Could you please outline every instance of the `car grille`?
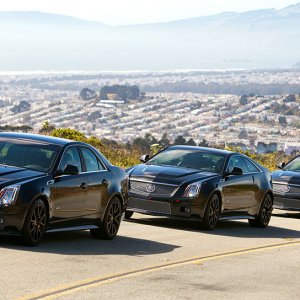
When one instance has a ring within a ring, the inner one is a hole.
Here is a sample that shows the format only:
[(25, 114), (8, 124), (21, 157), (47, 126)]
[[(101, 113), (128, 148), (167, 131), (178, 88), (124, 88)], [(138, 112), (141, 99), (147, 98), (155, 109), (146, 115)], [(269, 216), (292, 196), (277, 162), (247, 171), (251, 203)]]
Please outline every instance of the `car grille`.
[(297, 186), (285, 184), (280, 184), (274, 183), (273, 185), (273, 189), (275, 193), (288, 194), (286, 193), (293, 194), (300, 194), (300, 186)]
[(144, 193), (153, 195), (157, 195), (170, 196), (178, 189), (178, 186), (172, 185), (168, 185), (159, 183), (151, 182), (145, 182), (133, 180), (130, 180), (130, 188), (133, 190)]
[(128, 204), (127, 208), (130, 210), (131, 209), (137, 211), (145, 212), (149, 212), (163, 214), (171, 214), (171, 211), (170, 204), (166, 202), (155, 201), (151, 200), (146, 200), (133, 198), (129, 198)]

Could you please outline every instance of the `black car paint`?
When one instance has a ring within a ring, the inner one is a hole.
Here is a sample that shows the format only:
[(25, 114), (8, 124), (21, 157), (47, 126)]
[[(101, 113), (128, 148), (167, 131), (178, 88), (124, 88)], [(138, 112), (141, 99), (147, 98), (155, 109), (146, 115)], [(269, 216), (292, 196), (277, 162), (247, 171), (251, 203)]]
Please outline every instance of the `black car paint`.
[[(59, 145), (61, 148), (49, 172), (45, 173), (22, 168), (6, 166), (0, 166), (0, 189), (11, 185), (16, 184), (21, 186), (14, 205), (7, 207), (0, 207), (0, 217), (3, 221), (0, 225), (0, 234), (14, 234), (18, 235), (22, 229), (27, 212), (29, 208), (35, 200), (42, 199), (48, 209), (49, 220), (47, 229), (62, 228), (71, 226), (90, 225), (99, 225), (104, 215), (107, 206), (110, 200), (115, 196), (120, 199), (124, 211), (127, 204), (127, 177), (125, 171), (120, 168), (114, 166), (95, 148), (84, 143), (62, 139), (37, 135), (11, 133), (1, 133), (0, 137), (15, 139), (22, 139), (27, 142), (32, 141)], [(102, 162), (105, 166), (105, 171), (83, 173), (78, 175), (57, 175), (56, 171), (62, 156), (66, 148), (71, 146), (82, 147), (88, 147)], [(86, 182), (88, 187), (75, 186), (73, 181), (78, 181), (79, 184)], [(101, 202), (95, 197), (95, 193), (102, 196)], [(58, 205), (58, 203), (65, 205), (62, 210)], [(64, 202), (61, 198), (62, 193), (65, 195)], [(88, 197), (92, 198), (91, 202)]]
[(279, 192), (274, 189), (274, 207), (278, 209), (289, 210), (293, 210), (300, 211), (300, 172), (292, 171), (279, 170), (272, 173), (272, 177), (273, 185), (280, 185), (292, 187), (296, 192), (287, 191), (289, 192)]
[[(208, 199), (216, 192), (220, 197), (222, 202), (222, 217), (230, 216), (253, 218), (259, 213), (262, 200), (267, 193), (273, 196), (270, 172), (256, 162), (241, 154), (222, 150), (206, 148), (182, 146), (172, 146), (183, 149), (187, 148), (196, 150), (203, 149), (212, 153), (223, 153), (225, 158), (225, 164), (222, 173), (218, 174), (191, 169), (187, 169), (179, 167), (169, 166), (148, 165), (146, 163), (127, 169), (127, 173), (129, 176), (129, 182), (134, 179), (147, 181), (150, 183), (162, 183), (178, 185), (179, 187), (175, 194), (171, 197), (166, 197), (154, 196), (150, 194), (141, 195), (141, 193), (136, 192), (129, 188), (129, 198), (153, 200), (170, 203), (171, 209), (171, 215), (167, 215), (168, 217), (202, 219), (204, 215)], [(240, 155), (250, 160), (259, 170), (255, 173), (232, 176), (234, 175), (226, 176), (225, 171), (230, 158), (236, 155)], [(184, 192), (189, 184), (200, 181), (203, 183), (198, 197), (191, 199), (184, 196)], [(166, 215), (155, 212), (147, 211), (141, 212), (152, 215)], [(245, 195), (252, 199), (249, 201), (245, 201)], [(131, 211), (136, 211), (130, 208)]]

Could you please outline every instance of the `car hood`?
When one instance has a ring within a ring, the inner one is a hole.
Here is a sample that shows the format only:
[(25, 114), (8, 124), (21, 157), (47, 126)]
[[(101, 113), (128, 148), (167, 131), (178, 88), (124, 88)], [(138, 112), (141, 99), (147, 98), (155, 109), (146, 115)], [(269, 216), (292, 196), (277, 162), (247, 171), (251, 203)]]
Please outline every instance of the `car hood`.
[(173, 184), (179, 185), (185, 182), (191, 182), (203, 180), (213, 177), (218, 176), (218, 174), (204, 171), (200, 171), (195, 169), (182, 168), (178, 167), (166, 166), (153, 165), (141, 164), (127, 171), (128, 175), (129, 175), (130, 179), (143, 179), (157, 182)]
[(21, 168), (16, 167), (4, 166), (0, 165), (0, 187), (2, 188), (9, 185), (21, 182), (27, 180), (45, 175), (44, 173), (32, 170)]
[(285, 171), (281, 170), (280, 171), (276, 171), (273, 173), (272, 174), (272, 180), (274, 181), (278, 181), (291, 184), (296, 184), (300, 185), (300, 172), (289, 171)]

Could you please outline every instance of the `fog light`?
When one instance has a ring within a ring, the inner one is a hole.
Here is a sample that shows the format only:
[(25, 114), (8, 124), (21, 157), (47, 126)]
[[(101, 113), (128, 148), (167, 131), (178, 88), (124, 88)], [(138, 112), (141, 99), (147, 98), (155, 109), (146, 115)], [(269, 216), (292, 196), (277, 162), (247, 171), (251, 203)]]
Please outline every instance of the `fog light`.
[(190, 212), (190, 208), (187, 208), (186, 206), (185, 211), (187, 213), (189, 213)]
[(0, 224), (4, 223), (4, 219), (0, 217)]

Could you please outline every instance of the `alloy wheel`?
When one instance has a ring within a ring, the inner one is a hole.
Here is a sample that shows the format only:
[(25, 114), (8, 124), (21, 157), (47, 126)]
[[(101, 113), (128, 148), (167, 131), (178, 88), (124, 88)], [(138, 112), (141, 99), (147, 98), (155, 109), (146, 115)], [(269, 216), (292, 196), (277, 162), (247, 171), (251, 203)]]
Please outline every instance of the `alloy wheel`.
[(34, 209), (32, 212), (32, 214), (30, 224), (30, 235), (31, 239), (35, 242), (37, 242), (42, 238), (46, 224), (47, 214), (46, 216), (46, 211), (44, 206), (40, 204), (38, 204)]
[(113, 203), (110, 208), (108, 214), (107, 228), (110, 235), (114, 236), (117, 232), (121, 221), (122, 211), (119, 201), (117, 201)]
[(265, 199), (263, 206), (262, 213), (262, 220), (264, 224), (268, 224), (271, 218), (273, 207), (273, 205), (271, 197), (268, 195)]
[(210, 226), (214, 227), (218, 221), (220, 213), (220, 202), (217, 196), (214, 196), (211, 203), (209, 208), (209, 212), (208, 219)]

